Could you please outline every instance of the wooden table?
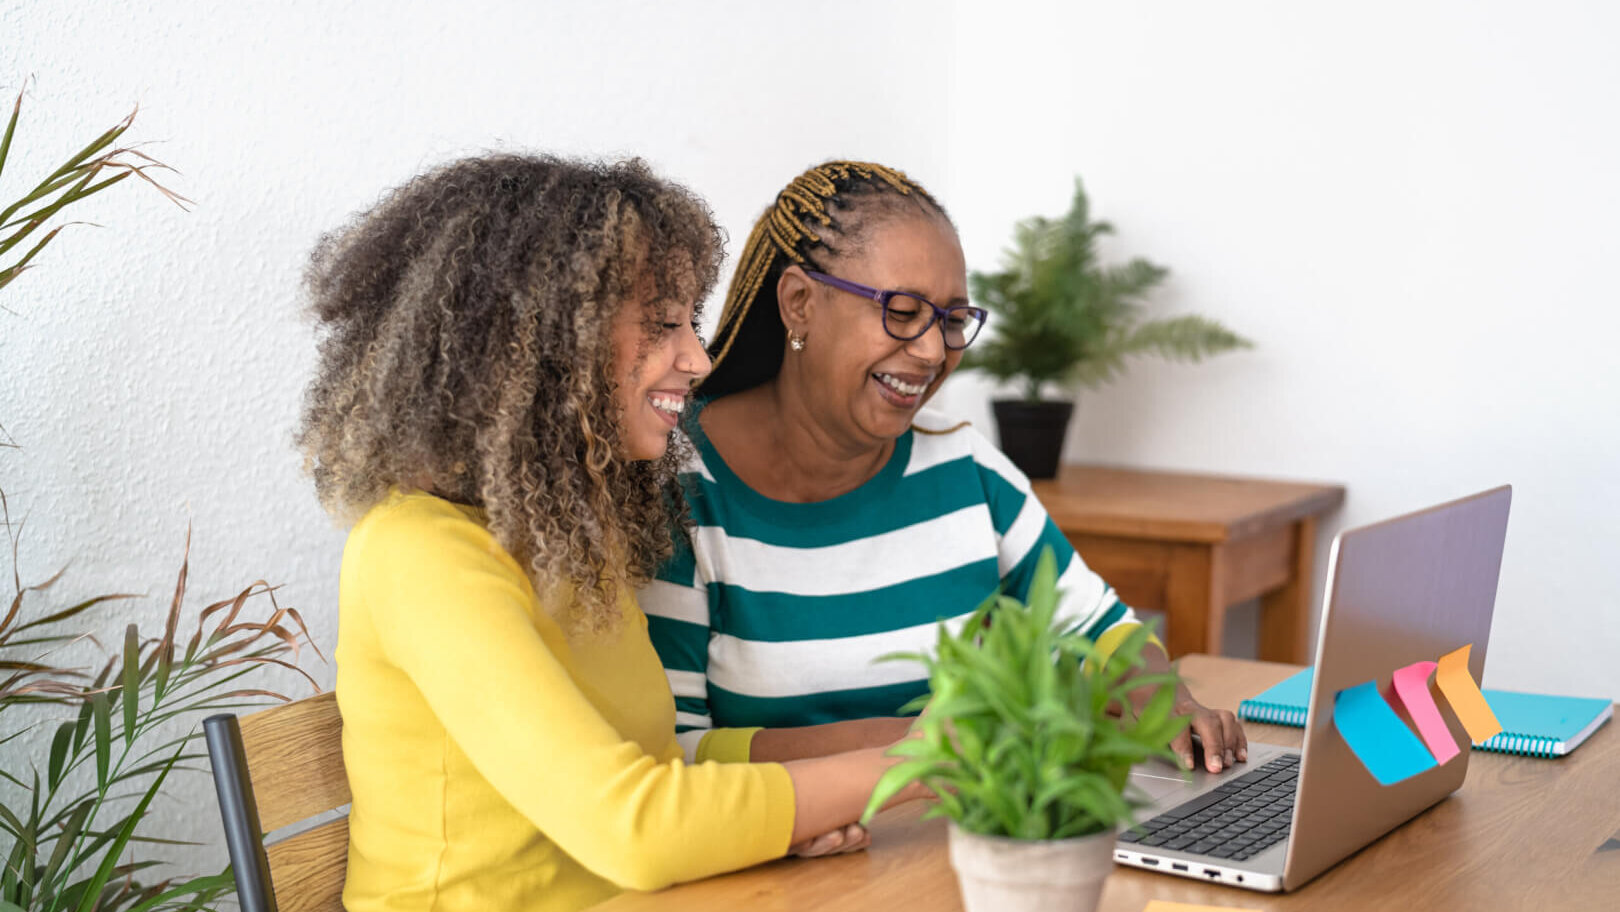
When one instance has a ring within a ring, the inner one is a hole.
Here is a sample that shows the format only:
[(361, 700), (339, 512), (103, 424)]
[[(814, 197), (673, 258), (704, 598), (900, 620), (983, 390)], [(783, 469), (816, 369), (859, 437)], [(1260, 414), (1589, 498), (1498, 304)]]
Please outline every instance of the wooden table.
[(1262, 660), (1307, 663), (1317, 517), (1343, 503), (1343, 486), (1074, 465), (1064, 466), (1055, 480), (1034, 482), (1034, 492), (1089, 566), (1110, 583), (1129, 606), (1165, 614), (1165, 644), (1172, 658), (1195, 653), (1220, 653), (1226, 611), (1235, 604), (1261, 598), (1258, 655)]
[[(1262, 910), (1494, 910), (1613, 910), (1620, 895), (1620, 848), (1603, 850), (1606, 840), (1620, 840), (1620, 723), (1609, 723), (1569, 757), (1550, 760), (1474, 752), (1464, 785), (1458, 792), (1291, 894), (1262, 894), (1119, 866), (1109, 875), (1099, 912), (1140, 912), (1151, 899)], [(757, 912), (961, 910), (958, 888), (947, 858), (943, 821), (919, 821), (924, 804), (916, 802), (881, 814), (872, 827), (873, 848), (853, 855), (811, 860), (790, 859), (656, 893), (627, 893), (594, 908), (600, 912), (712, 912), (735, 909)], [(1229, 708), (1297, 670), (1296, 666), (1197, 655), (1184, 658), (1180, 669), (1208, 705)], [(1251, 723), (1247, 729), (1252, 740), (1299, 746), (1303, 730)]]

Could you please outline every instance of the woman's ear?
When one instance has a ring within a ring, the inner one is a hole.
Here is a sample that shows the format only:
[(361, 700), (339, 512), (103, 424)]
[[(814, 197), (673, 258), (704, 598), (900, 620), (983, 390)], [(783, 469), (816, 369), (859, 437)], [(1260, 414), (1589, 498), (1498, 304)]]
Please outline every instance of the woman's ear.
[(799, 266), (793, 265), (784, 270), (777, 283), (777, 300), (782, 321), (787, 330), (800, 336), (806, 336), (814, 306), (814, 283)]

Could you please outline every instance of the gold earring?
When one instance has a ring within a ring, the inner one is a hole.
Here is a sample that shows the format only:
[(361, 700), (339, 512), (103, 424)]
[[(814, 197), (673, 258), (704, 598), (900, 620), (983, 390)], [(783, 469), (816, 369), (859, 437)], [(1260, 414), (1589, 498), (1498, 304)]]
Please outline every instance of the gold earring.
[(790, 330), (788, 334), (790, 348), (796, 352), (801, 352), (805, 349), (806, 342), (804, 338), (794, 331)]

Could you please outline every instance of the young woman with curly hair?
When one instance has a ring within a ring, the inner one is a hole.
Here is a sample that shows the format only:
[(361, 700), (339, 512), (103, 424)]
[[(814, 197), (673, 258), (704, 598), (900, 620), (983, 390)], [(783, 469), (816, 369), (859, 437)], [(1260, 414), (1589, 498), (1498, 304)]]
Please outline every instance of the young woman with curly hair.
[(493, 156), (454, 163), (409, 182), (317, 246), (307, 279), (324, 340), (299, 439), (324, 506), (353, 524), (341, 566), (336, 690), (344, 722), (344, 755), (353, 796), (345, 905), (352, 910), (559, 910), (584, 908), (624, 888), (651, 889), (750, 865), (796, 850), (807, 855), (862, 847), (866, 834), (850, 825), (888, 761), (875, 749), (793, 763), (686, 764), (675, 738), (675, 706), (634, 593), (670, 553), (671, 531), (687, 523), (674, 480), (683, 455), (670, 441), (689, 389), (711, 366), (695, 330), (696, 306), (715, 282), (722, 240), (704, 203), (636, 163), (598, 164), (543, 157)]

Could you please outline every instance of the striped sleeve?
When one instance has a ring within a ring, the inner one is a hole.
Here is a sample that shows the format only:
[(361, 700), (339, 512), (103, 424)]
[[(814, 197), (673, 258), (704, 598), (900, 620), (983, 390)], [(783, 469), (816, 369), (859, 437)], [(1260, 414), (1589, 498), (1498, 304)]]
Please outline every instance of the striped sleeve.
[[(981, 435), (973, 433), (973, 456), (984, 488), (998, 542), (998, 556), (1003, 592), (1025, 600), (1041, 553), (1051, 547), (1059, 568), (1060, 616), (1093, 641), (1124, 625), (1135, 626), (1138, 622), (1133, 611), (1118, 598), (1111, 586), (1085, 564), (1033, 494), (1027, 477)], [(1115, 643), (1121, 634), (1117, 633), (1108, 638)]]
[(639, 593), (639, 603), (647, 617), (649, 637), (665, 669), (676, 704), (676, 737), (689, 763), (711, 759), (726, 762), (748, 762), (751, 738), (756, 729), (714, 729), (709, 707), (707, 675), (711, 611), (709, 589), (699, 570), (688, 535), (679, 533), (674, 556), (661, 567), (653, 581)]

